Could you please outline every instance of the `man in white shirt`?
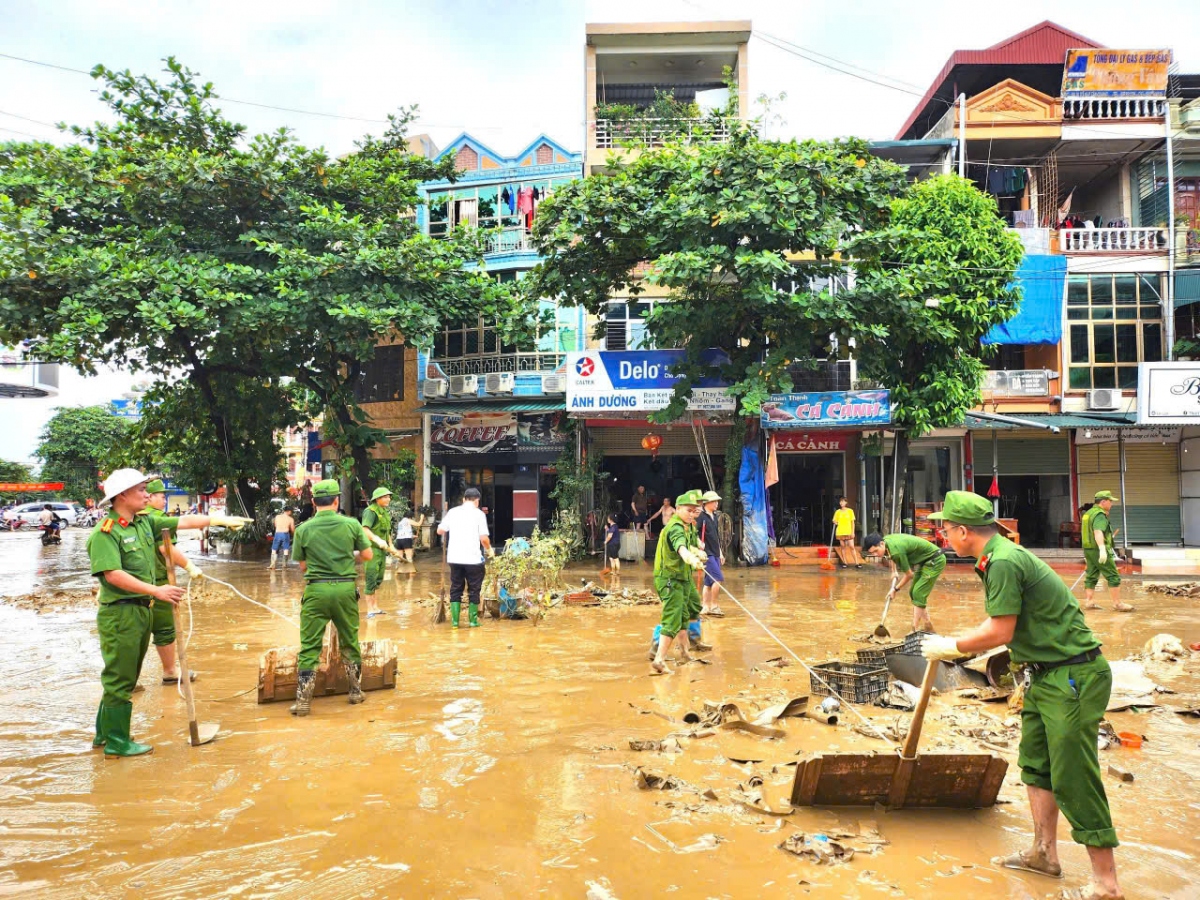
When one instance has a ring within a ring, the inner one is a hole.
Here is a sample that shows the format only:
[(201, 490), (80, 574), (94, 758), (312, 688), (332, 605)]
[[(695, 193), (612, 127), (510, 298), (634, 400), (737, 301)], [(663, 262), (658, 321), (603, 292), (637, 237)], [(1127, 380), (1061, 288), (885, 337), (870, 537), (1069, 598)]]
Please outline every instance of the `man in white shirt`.
[(468, 589), (470, 627), (480, 627), (478, 615), (481, 589), (485, 571), (484, 554), (489, 558), (495, 556), (490, 541), (486, 517), (480, 508), (481, 494), (477, 488), (470, 487), (464, 492), (462, 504), (450, 510), (438, 526), (438, 532), (447, 543), (446, 559), (449, 566), (451, 579), (450, 595), (451, 627), (458, 628), (464, 586)]

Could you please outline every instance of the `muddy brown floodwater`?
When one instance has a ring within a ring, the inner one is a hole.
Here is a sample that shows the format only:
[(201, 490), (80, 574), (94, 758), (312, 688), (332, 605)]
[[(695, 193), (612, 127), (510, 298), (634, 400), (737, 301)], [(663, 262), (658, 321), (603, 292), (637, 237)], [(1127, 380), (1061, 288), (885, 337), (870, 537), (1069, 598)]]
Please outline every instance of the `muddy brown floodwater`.
[[(257, 705), (254, 694), (260, 652), (297, 642), (293, 626), (221, 589), (196, 605), (190, 649), (201, 722), (221, 722), (217, 740), (198, 749), (187, 746), (184, 704), (175, 690), (162, 688), (158, 658), (150, 651), (135, 704), (134, 735), (156, 747), (149, 757), (110, 763), (90, 749), (100, 662), (92, 608), (70, 604), (38, 611), (0, 602), (0, 896), (186, 898), (586, 897), (640, 898), (679, 892), (680, 897), (880, 897), (1037, 898), (1087, 881), (1087, 857), (1062, 824), (1064, 883), (996, 869), (988, 858), (1027, 846), (1031, 829), (1012, 742), (1001, 806), (981, 811), (800, 810), (774, 818), (733, 803), (730, 793), (758, 774), (768, 806), (784, 809), (797, 754), (887, 748), (853, 731), (851, 714), (836, 729), (806, 718), (779, 721), (787, 736), (777, 741), (725, 732), (680, 742), (682, 753), (632, 752), (628, 739), (659, 739), (686, 729), (681, 718), (709, 701), (734, 700), (749, 714), (770, 702), (808, 693), (809, 677), (798, 667), (761, 665), (782, 651), (726, 599), (727, 618), (706, 624), (712, 666), (687, 665), (665, 678), (649, 678), (646, 651), (657, 607), (556, 608), (540, 623), (485, 620), (481, 629), (434, 627), (419, 600), (437, 588), (436, 563), (426, 557), (417, 576), (392, 575), (380, 591), (386, 616), (363, 624), (362, 636), (394, 639), (401, 663), (395, 691), (370, 692), (364, 705), (351, 708), (342, 697), (314, 700), (312, 717), (297, 721), (284, 703)], [(1128, 897), (1197, 897), (1200, 874), (1200, 721), (1161, 709), (1110, 714), (1116, 728), (1148, 736), (1142, 750), (1107, 749), (1101, 759), (1132, 771), (1133, 784), (1105, 777), (1122, 846), (1116, 858)], [(784, 569), (732, 570), (728, 587), (807, 662), (849, 655), (877, 621), (888, 579), (880, 569), (827, 573)], [(32, 534), (0, 535), (0, 595), (89, 587), (82, 530), (70, 529), (60, 547), (43, 549)], [(1089, 612), (1111, 660), (1131, 655), (1159, 631), (1200, 641), (1197, 600), (1150, 594), (1134, 582), (1127, 594), (1137, 613)], [(297, 568), (270, 574), (261, 563), (213, 556), (200, 566), (288, 616), (297, 616), (302, 580)], [(792, 833), (868, 833), (873, 825), (889, 843), (838, 865), (817, 865), (777, 849)], [(935, 592), (930, 611), (942, 631), (960, 628), (983, 618), (976, 579), (967, 567), (951, 566)], [(1007, 712), (947, 694), (931, 704), (923, 747), (986, 749), (950, 730), (953, 723)], [(1150, 677), (1179, 693), (1159, 697), (1173, 708), (1200, 700), (1200, 661), (1149, 664)], [(680, 779), (696, 791), (638, 790), (633, 773), (636, 766)], [(649, 566), (625, 566), (622, 586), (649, 586)], [(859, 707), (881, 726), (908, 718), (906, 713)], [(890, 615), (891, 632), (903, 635), (911, 607), (900, 605)], [(596, 570), (572, 570), (572, 583)]]

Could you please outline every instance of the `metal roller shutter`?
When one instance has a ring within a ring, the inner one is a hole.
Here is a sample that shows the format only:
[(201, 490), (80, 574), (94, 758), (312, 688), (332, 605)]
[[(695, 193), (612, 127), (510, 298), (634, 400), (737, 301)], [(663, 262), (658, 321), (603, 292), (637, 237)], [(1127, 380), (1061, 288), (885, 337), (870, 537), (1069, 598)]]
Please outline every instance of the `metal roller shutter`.
[[(1123, 516), (1128, 519), (1129, 533), (1126, 537), (1130, 543), (1180, 542), (1182, 538), (1180, 512), (1178, 444), (1134, 444), (1125, 445), (1126, 465), (1124, 503), (1129, 505)], [(1080, 496), (1082, 502), (1090, 502), (1097, 491), (1104, 490), (1120, 492), (1119, 452), (1116, 443), (1077, 446)], [(1113, 505), (1113, 527), (1119, 527), (1123, 517), (1121, 506)]]
[[(607, 454), (627, 456), (651, 456), (650, 451), (641, 448), (641, 440), (651, 432), (662, 438), (662, 443), (658, 450), (659, 455), (679, 456), (698, 455), (695, 438), (689, 425), (675, 426), (669, 431), (664, 427), (651, 427), (643, 423), (631, 422), (628, 427), (595, 427), (589, 429), (592, 446)], [(704, 432), (710, 455), (723, 458), (730, 431), (729, 426), (706, 426)]]
[[(998, 441), (999, 475), (1070, 475), (1070, 451), (1069, 440), (1067, 434), (1040, 437), (1008, 435), (1001, 433)], [(991, 475), (992, 469), (992, 438), (990, 432), (974, 431), (972, 435), (974, 454), (974, 470), (977, 476)]]

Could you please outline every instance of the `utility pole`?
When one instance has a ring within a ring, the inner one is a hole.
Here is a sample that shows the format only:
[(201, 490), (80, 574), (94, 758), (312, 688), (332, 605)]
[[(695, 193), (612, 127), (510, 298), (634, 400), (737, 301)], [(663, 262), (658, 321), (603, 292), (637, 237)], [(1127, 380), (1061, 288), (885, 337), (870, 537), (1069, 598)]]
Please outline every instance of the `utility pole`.
[(965, 133), (966, 125), (966, 98), (964, 93), (959, 94), (958, 103), (958, 173), (960, 177), (965, 177), (966, 173), (966, 137)]
[(1169, 97), (1164, 101), (1165, 115), (1166, 159), (1168, 190), (1168, 274), (1163, 312), (1166, 361), (1172, 361), (1174, 357), (1175, 329), (1175, 318), (1174, 309), (1176, 266), (1175, 203), (1175, 184), (1171, 116), (1171, 104)]

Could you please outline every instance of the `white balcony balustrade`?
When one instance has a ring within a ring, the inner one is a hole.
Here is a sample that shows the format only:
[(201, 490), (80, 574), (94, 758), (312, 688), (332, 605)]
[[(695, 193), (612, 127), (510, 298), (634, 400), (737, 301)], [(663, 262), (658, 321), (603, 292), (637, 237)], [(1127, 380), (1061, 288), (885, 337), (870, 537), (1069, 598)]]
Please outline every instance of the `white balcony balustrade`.
[(734, 119), (701, 118), (697, 119), (636, 119), (622, 120), (598, 119), (594, 122), (595, 134), (595, 147), (599, 149), (610, 149), (630, 145), (637, 147), (660, 147), (673, 142), (688, 144), (711, 144), (728, 142), (732, 134)]
[(533, 252), (535, 248), (528, 232), (523, 227), (514, 229), (507, 229), (491, 236), (488, 241), (488, 253), (502, 253)]
[(1063, 228), (1059, 230), (1062, 253), (1102, 253), (1129, 254), (1166, 252), (1168, 248), (1168, 237), (1166, 229), (1154, 227), (1125, 228)]
[(1091, 98), (1087, 99), (1063, 99), (1063, 116), (1065, 120), (1163, 119), (1166, 112), (1166, 103), (1165, 99), (1135, 98)]

